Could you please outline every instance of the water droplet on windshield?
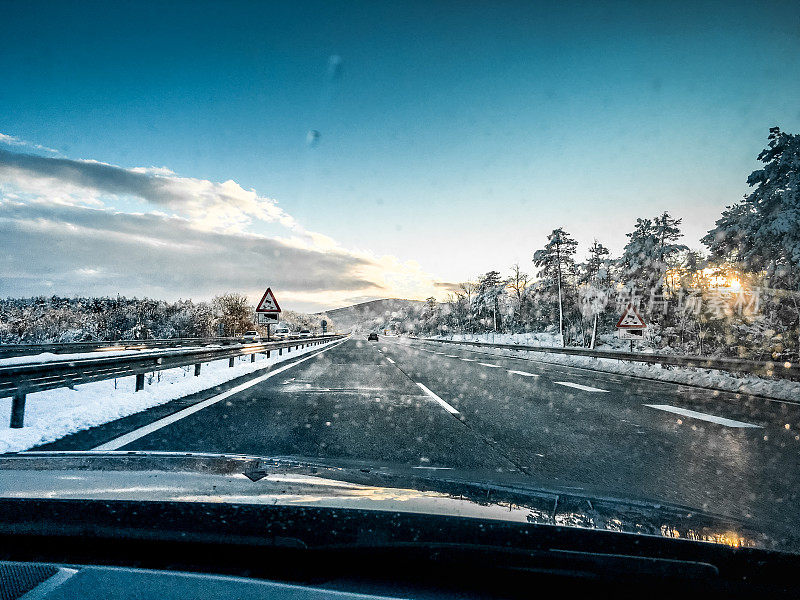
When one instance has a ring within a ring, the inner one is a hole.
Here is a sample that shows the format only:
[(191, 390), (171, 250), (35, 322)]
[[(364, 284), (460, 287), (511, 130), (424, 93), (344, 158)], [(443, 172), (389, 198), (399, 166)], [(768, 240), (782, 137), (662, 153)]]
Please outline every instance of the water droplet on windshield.
[(315, 147), (318, 145), (321, 135), (319, 131), (315, 130), (308, 130), (306, 137), (306, 144), (310, 147)]
[(327, 74), (328, 80), (334, 80), (339, 77), (341, 72), (342, 58), (340, 55), (331, 55), (328, 59)]

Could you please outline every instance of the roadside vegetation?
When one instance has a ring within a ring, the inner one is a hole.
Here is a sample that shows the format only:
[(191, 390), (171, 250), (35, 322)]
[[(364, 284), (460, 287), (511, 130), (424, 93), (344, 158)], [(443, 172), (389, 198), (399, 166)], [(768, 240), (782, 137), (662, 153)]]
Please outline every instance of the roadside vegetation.
[[(0, 299), (0, 343), (50, 343), (101, 340), (235, 336), (249, 330), (258, 330), (265, 334), (266, 328), (256, 326), (253, 321), (254, 309), (244, 294), (228, 293), (214, 297), (210, 302), (196, 302), (185, 300), (170, 302), (145, 298), (69, 298), (56, 296), (21, 299)], [(285, 310), (280, 318), (292, 331), (306, 328), (319, 333), (320, 322), (326, 315), (313, 315)], [(333, 330), (333, 321), (327, 317), (329, 331)]]
[[(635, 220), (622, 255), (614, 257), (599, 238), (583, 250), (564, 228), (554, 228), (540, 248), (533, 250), (530, 266), (515, 264), (503, 273), (496, 269), (454, 286), (444, 303), (430, 297), (422, 308), (410, 307), (374, 322), (374, 327), (397, 333), (436, 335), (546, 332), (565, 346), (596, 347), (602, 339), (609, 342), (619, 316), (632, 303), (649, 324), (648, 338), (637, 345), (684, 354), (718, 355), (790, 361), (799, 360), (800, 329), (800, 135), (787, 134), (776, 127), (770, 130), (767, 146), (757, 157), (764, 165), (746, 179), (754, 191), (726, 209), (702, 241), (704, 248), (695, 250), (682, 243), (681, 218), (667, 212)], [(575, 260), (580, 250), (585, 251), (585, 261)]]

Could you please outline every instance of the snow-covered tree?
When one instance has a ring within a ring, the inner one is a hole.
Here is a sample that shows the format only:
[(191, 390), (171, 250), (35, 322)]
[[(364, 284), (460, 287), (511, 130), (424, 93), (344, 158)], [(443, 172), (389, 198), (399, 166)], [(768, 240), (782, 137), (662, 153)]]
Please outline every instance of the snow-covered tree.
[(589, 257), (580, 270), (580, 282), (588, 288), (584, 298), (592, 308), (590, 312), (592, 319), (592, 330), (590, 344), (590, 348), (595, 348), (599, 315), (600, 311), (599, 307), (602, 303), (602, 299), (607, 297), (607, 292), (601, 288), (607, 287), (610, 281), (610, 251), (595, 239), (589, 250)]
[(470, 331), (474, 333), (474, 305), (473, 300), (477, 290), (477, 284), (473, 281), (466, 281), (459, 283), (456, 293), (459, 298), (463, 299), (463, 303), (465, 307), (465, 316), (469, 326)]
[(250, 305), (246, 296), (238, 293), (229, 293), (217, 296), (212, 301), (212, 306), (214, 310), (216, 323), (222, 323), (226, 336), (235, 335), (254, 328), (253, 320), (254, 308)]
[(572, 270), (574, 266), (574, 257), (577, 247), (577, 242), (562, 228), (557, 228), (548, 235), (548, 242), (544, 248), (536, 251), (533, 258), (534, 265), (539, 267), (538, 276), (544, 280), (544, 286), (556, 286), (558, 300), (559, 322), (559, 332), (562, 346), (564, 346), (564, 318), (563, 297), (564, 275)]
[(522, 271), (519, 264), (515, 263), (511, 268), (511, 275), (506, 281), (507, 287), (510, 291), (513, 299), (514, 319), (518, 323), (522, 321), (523, 308), (523, 304), (527, 296), (527, 290), (529, 283), (529, 278), (528, 274)]
[(498, 271), (489, 271), (480, 278), (475, 298), (479, 313), (491, 314), (494, 331), (498, 331), (498, 319), (500, 314), (499, 305), (499, 298), (504, 292), (505, 287)]
[(652, 219), (637, 219), (634, 230), (626, 235), (629, 239), (621, 258), (622, 272), (627, 284), (640, 290), (662, 287), (664, 276), (676, 257), (683, 251), (689, 249), (684, 245), (676, 242), (683, 236), (680, 230), (681, 219), (673, 218), (667, 211)]
[(751, 173), (747, 180), (749, 186), (756, 188), (740, 202), (726, 208), (716, 225), (702, 240), (714, 257), (735, 263), (744, 270), (765, 272), (767, 282), (772, 286), (796, 290), (800, 289), (800, 135), (784, 133), (777, 127), (771, 127), (768, 139), (768, 145), (757, 157), (765, 166)]
[(590, 283), (594, 285), (600, 285), (608, 282), (609, 276), (610, 250), (594, 239), (592, 246), (589, 249), (589, 255), (587, 260), (582, 269), (581, 283)]

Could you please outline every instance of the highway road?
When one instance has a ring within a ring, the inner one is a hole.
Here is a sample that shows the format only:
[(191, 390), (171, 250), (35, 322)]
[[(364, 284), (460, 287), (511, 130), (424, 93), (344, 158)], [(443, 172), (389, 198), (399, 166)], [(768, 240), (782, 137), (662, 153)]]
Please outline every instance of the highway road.
[(100, 427), (47, 446), (51, 449), (105, 449), (222, 452), (270, 456), (292, 456), (364, 463), (375, 466), (399, 464), (424, 469), (449, 469), (472, 472), (478, 480), (515, 476), (539, 487), (680, 504), (787, 531), (800, 527), (796, 508), (799, 493), (800, 406), (794, 403), (754, 398), (525, 359), (495, 356), (485, 350), (383, 336), (377, 343), (353, 338), (274, 369), (265, 375), (193, 402), (139, 416), (124, 423)]

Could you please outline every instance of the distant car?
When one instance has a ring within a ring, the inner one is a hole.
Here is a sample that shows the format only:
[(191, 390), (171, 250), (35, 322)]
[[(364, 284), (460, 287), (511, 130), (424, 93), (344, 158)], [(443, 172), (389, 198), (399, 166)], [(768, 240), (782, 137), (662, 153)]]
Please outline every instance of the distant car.
[(304, 329), (299, 332), (299, 338), (310, 338), (312, 337), (312, 333), (309, 329)]
[(243, 334), (241, 338), (243, 342), (250, 342), (257, 343), (261, 341), (261, 337), (259, 333), (253, 330), (254, 331), (247, 331)]
[(368, 336), (368, 341), (377, 341), (379, 340), (378, 335), (377, 333), (370, 333)]
[(283, 327), (281, 328), (277, 328), (274, 332), (274, 337), (276, 340), (289, 339), (290, 337), (290, 333), (289, 328)]

